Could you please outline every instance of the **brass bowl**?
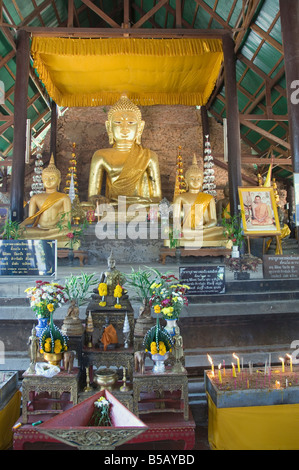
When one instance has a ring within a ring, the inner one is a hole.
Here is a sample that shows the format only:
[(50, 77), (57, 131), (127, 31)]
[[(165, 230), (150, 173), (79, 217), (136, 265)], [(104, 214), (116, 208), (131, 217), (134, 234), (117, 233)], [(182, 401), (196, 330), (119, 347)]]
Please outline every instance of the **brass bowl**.
[(113, 385), (117, 382), (118, 378), (117, 372), (111, 369), (107, 368), (105, 369), (98, 369), (95, 373), (94, 377), (94, 381), (99, 387), (100, 385), (100, 390), (105, 390), (111, 391), (113, 387)]
[(43, 355), (45, 361), (52, 365), (59, 366), (62, 359), (63, 355), (62, 353), (44, 353)]

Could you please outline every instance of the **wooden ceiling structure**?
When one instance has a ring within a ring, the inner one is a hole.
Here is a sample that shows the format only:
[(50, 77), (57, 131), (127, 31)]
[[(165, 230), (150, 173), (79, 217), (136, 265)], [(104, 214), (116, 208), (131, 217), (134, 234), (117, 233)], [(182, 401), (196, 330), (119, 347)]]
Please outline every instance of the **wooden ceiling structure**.
[[(268, 168), (271, 154), (273, 158), (275, 177), (292, 179), (292, 160), (289, 133), (288, 110), (284, 58), (281, 29), (279, 0), (108, 0), (0, 0), (0, 76), (5, 88), (5, 98), (0, 106), (0, 156), (4, 159), (1, 164), (7, 166), (12, 165), (15, 104), (16, 52), (16, 38), (19, 31), (24, 30), (32, 36), (78, 37), (82, 38), (107, 37), (178, 38), (199, 36), (219, 38), (229, 35), (234, 39), (234, 46), (240, 131), (241, 139), (252, 149), (251, 153), (242, 156), (242, 163), (258, 165), (262, 169)], [(33, 143), (43, 138), (53, 116), (53, 104), (30, 59), (27, 107), (27, 114), (30, 119)], [(214, 90), (205, 108), (221, 124), (227, 115), (225, 71), (223, 66)]]

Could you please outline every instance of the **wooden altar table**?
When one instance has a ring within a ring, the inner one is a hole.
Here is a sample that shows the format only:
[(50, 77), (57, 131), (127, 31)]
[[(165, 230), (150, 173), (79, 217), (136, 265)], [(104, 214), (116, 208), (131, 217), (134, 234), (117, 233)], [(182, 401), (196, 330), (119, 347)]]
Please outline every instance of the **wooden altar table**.
[[(62, 371), (53, 377), (49, 378), (34, 374), (30, 374), (26, 372), (23, 374), (22, 389), (23, 400), (22, 409), (22, 422), (27, 424), (29, 415), (35, 415), (35, 421), (40, 419), (37, 415), (50, 413), (53, 414), (53, 409), (55, 409), (56, 413), (61, 412), (60, 406), (71, 404), (69, 403), (77, 404), (78, 400), (79, 374), (79, 368), (75, 368), (69, 373)], [(37, 399), (37, 394), (44, 394), (47, 393), (51, 395), (55, 394), (55, 399), (54, 396), (46, 399), (47, 404), (56, 406), (57, 409), (53, 408), (45, 410), (41, 400)], [(63, 400), (62, 395), (66, 392), (70, 394), (69, 398)], [(34, 409), (29, 409), (30, 407)]]

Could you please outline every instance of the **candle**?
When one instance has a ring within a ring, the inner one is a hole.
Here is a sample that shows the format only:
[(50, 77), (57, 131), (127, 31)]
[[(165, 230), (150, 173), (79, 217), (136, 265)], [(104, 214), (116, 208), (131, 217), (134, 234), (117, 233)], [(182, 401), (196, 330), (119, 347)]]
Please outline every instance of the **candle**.
[(233, 357), (237, 360), (237, 365), (238, 371), (240, 374), (240, 361), (238, 357), (235, 353), (233, 353)]
[(214, 365), (212, 359), (208, 353), (207, 355), (208, 359), (211, 365), (212, 375), (213, 377), (214, 375)]
[(218, 374), (219, 382), (222, 383), (221, 368), (221, 362), (218, 366)]
[(233, 377), (236, 377), (236, 372), (234, 363), (232, 363), (232, 371)]
[(223, 360), (223, 375), (225, 378), (225, 360)]
[(277, 379), (275, 382), (275, 386), (277, 390), (278, 389), (280, 388), (280, 383)]
[(287, 358), (288, 356), (290, 360), (290, 372), (294, 371), (293, 370), (292, 361), (292, 356), (289, 354), (287, 354)]
[(280, 357), (279, 359), (282, 363), (282, 373), (286, 372), (285, 371), (284, 363), (284, 359)]

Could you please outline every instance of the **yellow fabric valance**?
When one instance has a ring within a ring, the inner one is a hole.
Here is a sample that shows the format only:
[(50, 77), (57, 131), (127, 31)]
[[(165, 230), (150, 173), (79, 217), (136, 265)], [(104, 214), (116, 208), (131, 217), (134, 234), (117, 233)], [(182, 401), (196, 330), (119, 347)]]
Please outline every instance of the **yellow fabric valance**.
[(93, 39), (55, 38), (33, 37), (31, 49), (34, 65), (50, 96), (58, 105), (67, 107), (112, 105), (118, 100), (122, 92), (126, 92), (129, 98), (139, 105), (173, 104), (192, 105), (205, 105), (211, 95), (221, 67), (223, 56), (221, 40), (196, 38), (166, 39), (115, 38)]

